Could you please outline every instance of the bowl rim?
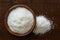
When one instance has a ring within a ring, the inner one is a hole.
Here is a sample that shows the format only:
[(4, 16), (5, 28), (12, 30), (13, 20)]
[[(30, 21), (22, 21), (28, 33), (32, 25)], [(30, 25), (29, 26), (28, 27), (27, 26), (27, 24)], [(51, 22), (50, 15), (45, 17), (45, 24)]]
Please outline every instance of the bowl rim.
[[(4, 23), (6, 28), (8, 31), (10, 33), (16, 36), (23, 36), (27, 35), (32, 32), (36, 25), (36, 15), (35, 15), (33, 10), (29, 7), (26, 5), (20, 4), (16, 4), (18, 5), (13, 5), (13, 6), (9, 8), (5, 15)], [(9, 15), (9, 11), (10, 12), (14, 9), (18, 7), (23, 7), (27, 9), (31, 12), (32, 12), (34, 19), (33, 25), (32, 26), (30, 30), (27, 30), (29, 31), (23, 34), (19, 34), (11, 31), (7, 23), (7, 19)]]

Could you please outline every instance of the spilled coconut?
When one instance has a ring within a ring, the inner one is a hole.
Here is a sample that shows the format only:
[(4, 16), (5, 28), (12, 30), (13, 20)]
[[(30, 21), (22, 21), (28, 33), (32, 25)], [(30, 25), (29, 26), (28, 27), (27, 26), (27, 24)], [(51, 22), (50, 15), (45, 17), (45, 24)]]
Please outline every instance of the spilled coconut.
[(50, 29), (51, 31), (51, 28), (52, 22), (49, 20), (44, 16), (37, 16), (36, 19), (36, 26), (33, 32), (33, 33), (38, 34), (43, 34), (49, 31)]
[(34, 21), (34, 16), (33, 18), (32, 12), (27, 9), (23, 7), (19, 7), (17, 8), (16, 8), (10, 12), (7, 19), (7, 23), (11, 31), (19, 34), (23, 34), (27, 32), (31, 29), (32, 26)]

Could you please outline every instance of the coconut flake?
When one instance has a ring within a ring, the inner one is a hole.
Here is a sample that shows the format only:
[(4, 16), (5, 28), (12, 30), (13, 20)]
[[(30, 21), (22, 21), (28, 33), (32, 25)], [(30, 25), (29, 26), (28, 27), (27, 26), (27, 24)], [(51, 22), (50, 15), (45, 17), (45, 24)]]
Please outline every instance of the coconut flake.
[(27, 9), (23, 7), (19, 7), (17, 8), (12, 10), (9, 14), (7, 19), (7, 23), (11, 31), (12, 31), (16, 33), (23, 34), (29, 31), (31, 28), (33, 24), (34, 20), (32, 13), (32, 12)]
[(36, 27), (33, 32), (33, 33), (38, 34), (43, 34), (49, 31), (50, 29), (51, 31), (51, 24), (52, 24), (50, 20), (49, 20), (44, 16), (37, 16), (36, 19)]

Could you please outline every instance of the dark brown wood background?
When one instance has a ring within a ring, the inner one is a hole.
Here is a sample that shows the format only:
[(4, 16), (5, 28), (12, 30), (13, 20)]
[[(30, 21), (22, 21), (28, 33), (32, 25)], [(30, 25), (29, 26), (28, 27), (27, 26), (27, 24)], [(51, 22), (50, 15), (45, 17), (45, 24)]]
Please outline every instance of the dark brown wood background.
[[(60, 40), (60, 0), (0, 0), (0, 40)], [(39, 15), (44, 15), (50, 19), (53, 20), (54, 24), (54, 30), (53, 28), (50, 32), (43, 34), (45, 35), (39, 35), (41, 36), (37, 35), (34, 35), (36, 34), (30, 33), (29, 35), (22, 37), (18, 37), (10, 34), (6, 29), (4, 23), (4, 17), (6, 13), (11, 6), (16, 5), (17, 4), (24, 4), (28, 6), (35, 12), (36, 16)]]

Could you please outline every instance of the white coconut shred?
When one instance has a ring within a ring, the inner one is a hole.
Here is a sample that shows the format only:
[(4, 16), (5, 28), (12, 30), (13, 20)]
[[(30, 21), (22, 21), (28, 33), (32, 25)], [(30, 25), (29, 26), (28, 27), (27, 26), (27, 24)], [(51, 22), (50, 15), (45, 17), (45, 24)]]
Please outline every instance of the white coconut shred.
[(37, 16), (36, 19), (36, 27), (33, 32), (33, 33), (38, 34), (43, 34), (49, 31), (50, 29), (51, 31), (51, 24), (52, 24), (50, 20), (49, 20), (44, 16)]
[(32, 13), (32, 12), (27, 9), (22, 7), (18, 7), (18, 8), (12, 10), (9, 14), (7, 19), (7, 23), (11, 31), (15, 32), (16, 33), (22, 34), (28, 32), (31, 28), (33, 24), (34, 20)]

